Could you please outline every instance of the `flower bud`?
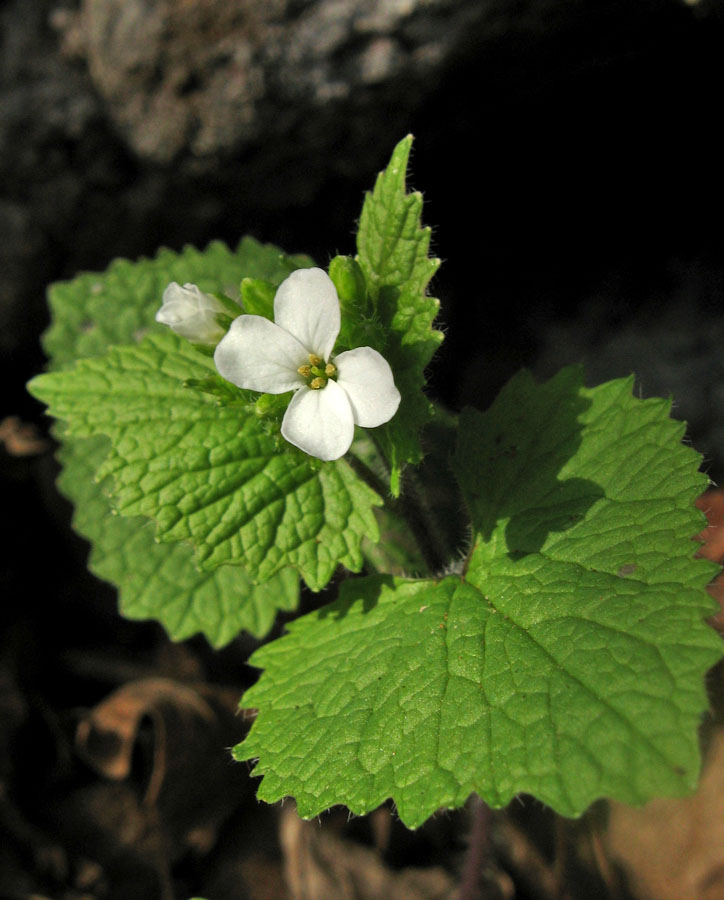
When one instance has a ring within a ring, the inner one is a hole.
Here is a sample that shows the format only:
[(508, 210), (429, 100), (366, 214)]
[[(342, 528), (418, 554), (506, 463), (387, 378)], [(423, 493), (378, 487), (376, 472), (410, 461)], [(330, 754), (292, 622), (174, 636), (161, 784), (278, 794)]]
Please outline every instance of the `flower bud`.
[(166, 288), (163, 295), (163, 303), (156, 315), (156, 321), (168, 326), (179, 335), (195, 343), (216, 344), (225, 335), (225, 329), (219, 324), (217, 317), (225, 312), (224, 306), (213, 296), (203, 292), (196, 285), (188, 283), (181, 287), (177, 282), (172, 282)]

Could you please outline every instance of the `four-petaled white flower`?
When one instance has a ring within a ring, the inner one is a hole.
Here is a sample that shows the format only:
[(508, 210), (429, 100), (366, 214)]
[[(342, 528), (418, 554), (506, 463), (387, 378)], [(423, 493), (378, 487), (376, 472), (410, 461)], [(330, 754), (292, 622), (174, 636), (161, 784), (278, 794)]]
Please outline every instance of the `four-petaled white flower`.
[(334, 284), (326, 273), (318, 268), (295, 270), (278, 288), (274, 301), (274, 322), (256, 315), (243, 315), (236, 318), (216, 349), (214, 359), (218, 371), (226, 379), (241, 388), (273, 394), (295, 391), (283, 418), (281, 433), (286, 440), (311, 455), (326, 461), (337, 459), (345, 454), (352, 443), (355, 424), (365, 427), (376, 427), (390, 420), (397, 410), (400, 399), (389, 363), (371, 347), (361, 347), (331, 356), (340, 328), (340, 304)]
[(177, 282), (172, 282), (166, 288), (163, 295), (163, 304), (156, 314), (156, 321), (168, 326), (179, 335), (193, 342), (208, 344), (216, 344), (225, 333), (225, 329), (218, 324), (217, 315), (226, 312), (221, 302), (211, 295), (203, 292), (196, 285), (188, 283), (181, 287)]

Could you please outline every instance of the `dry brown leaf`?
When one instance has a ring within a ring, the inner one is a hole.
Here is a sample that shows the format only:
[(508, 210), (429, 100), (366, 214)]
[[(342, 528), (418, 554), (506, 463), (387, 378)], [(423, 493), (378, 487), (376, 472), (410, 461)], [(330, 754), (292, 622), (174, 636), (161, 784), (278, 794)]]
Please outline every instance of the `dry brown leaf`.
[(509, 817), (502, 815), (496, 820), (496, 853), (505, 864), (505, 868), (514, 873), (517, 881), (529, 887), (531, 893), (549, 898), (560, 897), (560, 884), (553, 867), (546, 860), (528, 835)]
[(4, 444), (6, 450), (10, 455), (19, 457), (37, 455), (45, 451), (49, 445), (47, 441), (41, 437), (36, 427), (28, 423), (24, 423), (16, 416), (8, 416), (0, 421), (0, 443)]
[[(143, 794), (142, 808), (155, 818), (164, 832), (172, 859), (189, 848), (203, 855), (213, 847), (220, 827), (246, 793), (246, 780), (231, 766), (227, 748), (238, 739), (241, 726), (225, 691), (200, 684), (195, 686), (165, 678), (145, 678), (124, 685), (91, 710), (76, 728), (76, 746), (78, 754), (101, 775), (116, 782), (132, 778), (140, 782)], [(139, 773), (139, 758), (143, 764)]]
[(280, 838), (285, 860), (285, 872), (291, 900), (394, 900), (453, 900), (457, 894), (456, 885), (451, 876), (438, 867), (425, 868), (396, 871), (388, 868), (374, 851), (363, 846), (342, 839), (315, 821), (307, 822), (299, 818), (293, 805), (289, 803), (283, 810), (280, 823)]
[[(705, 514), (708, 524), (694, 539), (703, 543), (695, 555), (719, 563), (724, 563), (724, 490), (715, 488), (705, 492), (696, 501), (696, 505)], [(708, 591), (719, 607), (719, 611), (707, 621), (720, 633), (724, 635), (724, 573), (720, 573), (708, 586)]]
[(609, 854), (625, 871), (632, 891), (638, 900), (724, 900), (724, 730), (719, 730), (712, 737), (698, 791), (694, 796), (680, 799), (656, 799), (639, 810), (617, 803), (611, 803), (610, 821), (605, 841)]
[(706, 515), (708, 525), (695, 538), (703, 543), (697, 555), (720, 563), (724, 562), (724, 491), (718, 488), (714, 488), (707, 491), (696, 500), (696, 506)]
[(196, 728), (214, 726), (216, 714), (194, 689), (169, 679), (149, 678), (127, 684), (117, 690), (92, 710), (88, 716), (80, 721), (76, 734), (76, 744), (79, 754), (101, 774), (108, 778), (119, 780), (127, 778), (130, 774), (133, 754), (141, 725), (146, 718), (151, 720), (154, 732), (154, 760), (148, 788), (149, 799), (153, 802), (156, 798), (165, 774), (169, 731), (178, 731), (179, 735), (192, 733)]

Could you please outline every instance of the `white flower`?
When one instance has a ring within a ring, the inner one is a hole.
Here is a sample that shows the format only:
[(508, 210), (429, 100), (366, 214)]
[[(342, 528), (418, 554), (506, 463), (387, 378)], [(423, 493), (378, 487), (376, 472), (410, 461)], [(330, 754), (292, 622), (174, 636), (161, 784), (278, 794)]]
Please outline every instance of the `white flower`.
[(213, 296), (203, 292), (196, 285), (188, 283), (181, 287), (177, 282), (172, 282), (166, 288), (163, 295), (163, 303), (156, 315), (156, 321), (169, 326), (174, 332), (193, 342), (208, 344), (216, 344), (226, 331), (217, 322), (218, 313), (226, 313), (223, 304)]
[(362, 347), (331, 356), (340, 328), (340, 304), (334, 284), (326, 273), (317, 267), (295, 270), (278, 288), (274, 301), (275, 323), (257, 315), (243, 315), (237, 318), (217, 347), (213, 360), (220, 374), (238, 387), (273, 394), (295, 391), (283, 418), (281, 433), (286, 440), (311, 455), (327, 461), (344, 456), (352, 442), (355, 424), (365, 427), (375, 427), (391, 420), (401, 401), (389, 364), (377, 351), (369, 347)]

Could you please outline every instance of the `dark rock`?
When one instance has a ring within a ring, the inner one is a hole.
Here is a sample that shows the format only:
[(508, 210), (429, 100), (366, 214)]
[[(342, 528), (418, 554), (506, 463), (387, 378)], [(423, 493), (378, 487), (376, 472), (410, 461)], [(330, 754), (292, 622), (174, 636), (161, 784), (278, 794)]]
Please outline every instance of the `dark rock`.
[[(298, 154), (300, 147), (288, 139), (300, 131), (308, 136), (302, 149), (330, 149), (347, 128), (350, 117), (363, 116), (357, 127), (370, 130), (383, 124), (387, 116), (374, 101), (394, 81), (386, 97), (410, 111), (419, 103), (423, 92), (471, 41), (491, 31), (490, 19), (500, 7), (515, 19), (519, 14), (517, 5), (473, 0), (397, 0), (381, 4), (375, 0), (282, 0), (229, 3), (225, 0), (84, 0), (80, 13), (64, 22), (66, 48), (86, 58), (92, 79), (120, 133), (139, 157), (162, 165), (178, 159), (200, 171), (215, 167), (219, 159), (244, 153), (262, 139), (279, 164)], [(545, 0), (524, 5), (539, 9), (550, 4)], [(317, 120), (313, 130), (305, 126), (310, 120)]]
[(89, 172), (76, 170), (73, 157), (75, 149), (88, 138), (100, 119), (100, 107), (81, 74), (74, 71), (57, 51), (57, 39), (47, 23), (50, 4), (44, 0), (30, 3), (13, 0), (0, 7), (0, 218), (2, 234), (0, 250), (0, 354), (11, 364), (24, 348), (35, 344), (44, 316), (42, 301), (46, 281), (57, 272), (56, 246), (87, 187)]

